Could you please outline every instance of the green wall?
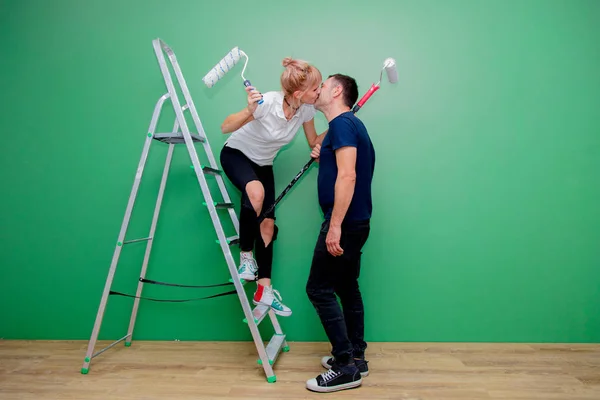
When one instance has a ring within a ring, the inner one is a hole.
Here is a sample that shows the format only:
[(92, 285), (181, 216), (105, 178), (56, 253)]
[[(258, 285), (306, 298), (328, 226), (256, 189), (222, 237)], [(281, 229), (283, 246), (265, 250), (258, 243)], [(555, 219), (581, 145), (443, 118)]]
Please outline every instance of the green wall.
[[(373, 1), (350, 4), (346, 1), (261, 2), (139, 1), (0, 1), (0, 36), (3, 54), (0, 58), (0, 119), (3, 139), (0, 148), (0, 337), (10, 339), (85, 339), (89, 338), (154, 105), (165, 89), (151, 43), (159, 36), (175, 50), (216, 155), (226, 138), (218, 129), (225, 116), (244, 107), (245, 97), (238, 69), (211, 90), (200, 79), (231, 47), (238, 46), (251, 56), (246, 75), (261, 91), (278, 90), (281, 60), (288, 55), (314, 62), (325, 75), (341, 71), (357, 78), (361, 95), (377, 80), (384, 58), (393, 57), (398, 61), (399, 81), (395, 86), (386, 82), (359, 114), (368, 127), (377, 151), (372, 234), (365, 248), (361, 280), (366, 306), (366, 335), (368, 341), (471, 341), (598, 342), (600, 338), (600, 179), (600, 29), (600, 1)], [(148, 274), (149, 279), (194, 284), (227, 282), (228, 273), (184, 147), (176, 148)], [(316, 196), (317, 167), (313, 167), (278, 207), (279, 238), (275, 253), (274, 284), (295, 314), (281, 321), (291, 340), (326, 340), (304, 288), (321, 219)], [(187, 340), (251, 340), (236, 296), (178, 304), (142, 302), (134, 339)], [(128, 237), (144, 237), (148, 231), (167, 146), (154, 142)], [(277, 192), (281, 191), (308, 159), (309, 149), (301, 132), (275, 161)], [(113, 289), (134, 293), (145, 246), (141, 243), (124, 249)], [(111, 296), (100, 338), (118, 338), (126, 333), (132, 299)], [(196, 297), (220, 292), (148, 286), (143, 295), (165, 298)], [(327, 121), (319, 114), (316, 127), (323, 131)], [(161, 126), (170, 128), (173, 120), (163, 118)]]

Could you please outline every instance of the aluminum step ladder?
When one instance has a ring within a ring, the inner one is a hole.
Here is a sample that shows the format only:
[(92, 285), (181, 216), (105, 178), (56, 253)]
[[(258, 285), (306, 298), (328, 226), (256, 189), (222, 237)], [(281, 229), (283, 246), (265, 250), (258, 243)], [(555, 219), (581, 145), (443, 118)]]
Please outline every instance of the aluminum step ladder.
[[(237, 264), (232, 255), (230, 246), (239, 243), (239, 222), (226, 188), (221, 172), (217, 164), (188, 88), (174, 53), (165, 42), (158, 38), (152, 41), (155, 52), (168, 92), (159, 98), (155, 106), (121, 227), (84, 361), (81, 373), (88, 374), (92, 359), (124, 340), (126, 347), (131, 345), (140, 299), (152, 247), (153, 240), (175, 144), (185, 144), (205, 200), (203, 204), (207, 207), (213, 223), (218, 243), (222, 249), (231, 277), (230, 281), (234, 286), (245, 316), (243, 320), (248, 325), (258, 352), (258, 364), (262, 365), (268, 382), (276, 382), (273, 366), (281, 352), (289, 351), (289, 347), (276, 315), (270, 307), (260, 306), (252, 308), (244, 290), (245, 281), (239, 280), (237, 272)], [(100, 351), (94, 352), (96, 345), (112, 284), (121, 252), (125, 245), (146, 240), (146, 248), (127, 334)], [(169, 144), (166, 160), (149, 234), (146, 238), (126, 240), (126, 233), (144, 170), (148, 154), (153, 140)], [(156, 127), (165, 101), (170, 99), (175, 113), (175, 123), (171, 133), (155, 133)], [(216, 210), (226, 208), (235, 229), (235, 235), (227, 237)], [(265, 347), (258, 327), (268, 314), (275, 332)], [(185, 104), (181, 106), (165, 57), (165, 52), (170, 62), (185, 100)], [(207, 183), (207, 175), (212, 179), (216, 179), (223, 202), (214, 201)], [(193, 143), (202, 143), (210, 165), (201, 165)], [(193, 133), (189, 130), (185, 117), (186, 110), (190, 112), (196, 129)]]

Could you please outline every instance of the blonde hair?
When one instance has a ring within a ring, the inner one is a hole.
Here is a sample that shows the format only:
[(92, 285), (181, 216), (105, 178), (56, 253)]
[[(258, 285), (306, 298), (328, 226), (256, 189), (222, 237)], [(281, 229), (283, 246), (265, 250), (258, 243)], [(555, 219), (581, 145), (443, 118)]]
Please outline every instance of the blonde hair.
[(282, 74), (280, 79), (282, 88), (285, 95), (291, 95), (297, 90), (305, 91), (316, 85), (320, 84), (322, 80), (322, 76), (319, 70), (305, 61), (287, 57), (283, 59), (282, 65), (286, 68)]

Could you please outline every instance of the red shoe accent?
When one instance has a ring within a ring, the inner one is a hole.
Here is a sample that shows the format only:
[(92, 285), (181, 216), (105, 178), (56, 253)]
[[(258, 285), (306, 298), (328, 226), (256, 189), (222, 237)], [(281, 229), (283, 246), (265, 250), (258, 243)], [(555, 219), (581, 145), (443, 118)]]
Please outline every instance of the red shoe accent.
[(255, 301), (259, 302), (262, 297), (264, 289), (264, 286), (259, 284), (257, 284), (257, 291), (255, 292), (254, 299)]

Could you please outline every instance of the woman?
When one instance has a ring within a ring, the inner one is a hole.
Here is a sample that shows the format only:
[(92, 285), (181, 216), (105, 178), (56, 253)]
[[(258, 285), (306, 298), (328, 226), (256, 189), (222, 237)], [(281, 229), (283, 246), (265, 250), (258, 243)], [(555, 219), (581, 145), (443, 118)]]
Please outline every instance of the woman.
[[(302, 124), (308, 142), (313, 151), (310, 155), (317, 159), (323, 135), (317, 135), (314, 124), (314, 116), (316, 112), (313, 106), (320, 93), (322, 77), (318, 69), (301, 60), (285, 58), (282, 63), (285, 69), (280, 78), (282, 91), (274, 91), (261, 94), (252, 87), (246, 87), (248, 105), (242, 110), (227, 117), (221, 127), (223, 133), (233, 132), (225, 143), (220, 155), (220, 159), (223, 170), (230, 180), (242, 193), (240, 216), (240, 265), (238, 272), (240, 278), (249, 281), (257, 280), (257, 289), (253, 298), (253, 304), (270, 306), (276, 314), (283, 316), (292, 315), (290, 308), (281, 303), (281, 297), (271, 284), (271, 276), (273, 253), (273, 241), (277, 236), (274, 211), (270, 212), (259, 226), (258, 219), (275, 201), (275, 188), (273, 170), (273, 161), (281, 148), (292, 141)], [(265, 101), (259, 106), (258, 102), (261, 98)]]

